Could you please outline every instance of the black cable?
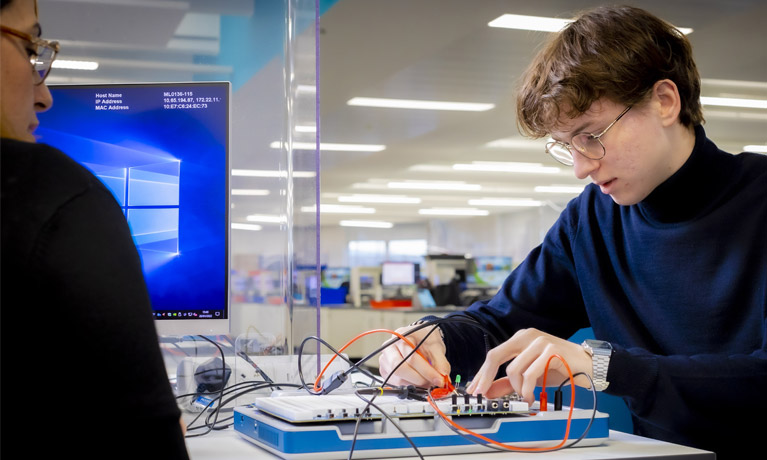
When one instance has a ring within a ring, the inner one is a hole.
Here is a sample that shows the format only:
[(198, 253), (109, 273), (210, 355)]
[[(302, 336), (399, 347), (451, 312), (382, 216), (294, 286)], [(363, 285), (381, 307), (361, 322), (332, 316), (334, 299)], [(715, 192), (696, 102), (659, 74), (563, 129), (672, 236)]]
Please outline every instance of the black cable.
[[(372, 406), (382, 414), (388, 421), (392, 423), (413, 448), (420, 459), (424, 459), (416, 445), (395, 420), (378, 406), (370, 400), (363, 397), (359, 391), (355, 391), (355, 395), (367, 403), (366, 406)], [(350, 458), (354, 449), (354, 445), (356, 442), (358, 427), (362, 417), (358, 417), (355, 427), (355, 433), (350, 450), (349, 458)]]
[(380, 378), (364, 368), (359, 367), (359, 362), (355, 363), (342, 354), (322, 338), (315, 336), (308, 336), (303, 340), (299, 346), (297, 355), (298, 361), (298, 375), (304, 389), (311, 394), (316, 395), (324, 394), (326, 393), (312, 391), (306, 383), (303, 373), (302, 363), (303, 349), (306, 343), (310, 340), (314, 340), (324, 345), (333, 352), (333, 354), (347, 362), (351, 366), (346, 372), (347, 376), (352, 370), (357, 370), (364, 374), (372, 379), (381, 382)]
[[(251, 392), (278, 386), (300, 388), (299, 384), (283, 383), (271, 383), (259, 381), (250, 381), (239, 383), (226, 388), (224, 394), (217, 397), (210, 401), (206, 407), (188, 424), (187, 429), (189, 431), (197, 430), (207, 428), (206, 433), (185, 436), (187, 437), (197, 437), (207, 434), (211, 431), (227, 428), (229, 425), (222, 427), (215, 427), (219, 422), (229, 420), (229, 418), (218, 420), (217, 416), (225, 407), (231, 401), (238, 398), (243, 395)], [(218, 406), (209, 411), (205, 423), (201, 426), (192, 426), (215, 402), (220, 401)], [(222, 396), (236, 393), (225, 401)], [(233, 391), (234, 387), (245, 387), (244, 390)], [(216, 418), (211, 424), (210, 419), (215, 416)]]
[[(582, 375), (587, 377), (590, 383), (590, 390), (592, 394), (593, 398), (593, 405), (591, 417), (589, 422), (586, 428), (579, 438), (569, 445), (561, 447), (559, 450), (572, 447), (584, 439), (587, 434), (590, 430), (596, 416), (598, 402), (597, 397), (597, 393), (591, 376), (584, 372), (580, 372), (573, 375), (573, 378)], [(566, 380), (561, 383), (557, 391), (561, 391), (563, 386), (570, 381), (569, 376)], [(571, 394), (571, 399), (573, 396)]]
[[(331, 350), (334, 354), (340, 357), (350, 364), (350, 368), (344, 373), (347, 375), (355, 370), (360, 371), (372, 379), (380, 382), (380, 379), (365, 369), (361, 367), (364, 363), (401, 339), (395, 336), (391, 340), (386, 342), (355, 363), (344, 356), (324, 340), (315, 336), (309, 336), (304, 339), (300, 345), (298, 351), (298, 371), (301, 382), (306, 386), (302, 369), (302, 355), (305, 344), (308, 340), (315, 340), (321, 343)], [(492, 332), (473, 318), (461, 316), (455, 316), (451, 317), (439, 318), (423, 322), (401, 335), (406, 337), (424, 328), (448, 322), (464, 323), (478, 328), (483, 331), (486, 347), (489, 347), (488, 337), (491, 337), (497, 346), (500, 342)], [(311, 391), (307, 386), (307, 391), (312, 394), (325, 394)]]
[[(496, 344), (500, 343), (493, 333), (486, 328), (472, 317), (453, 317), (439, 318), (432, 320), (426, 321), (414, 327), (402, 335), (407, 336), (423, 328), (432, 326), (432, 329), (424, 337), (391, 371), (389, 375), (381, 384), (381, 388), (385, 386), (391, 376), (395, 373), (397, 369), (409, 359), (433, 332), (439, 328), (439, 324), (445, 322), (459, 322), (480, 328), (485, 334), (484, 336), (486, 347), (488, 343), (488, 336), (492, 337)], [(350, 368), (345, 372), (343, 378), (354, 370), (362, 372), (371, 377), (373, 380), (380, 381), (379, 378), (362, 369), (360, 366), (377, 354), (395, 343), (401, 338), (395, 337), (382, 345), (355, 363), (352, 362), (321, 338), (315, 336), (311, 336), (304, 339), (299, 347), (298, 354), (298, 369), (299, 377), (304, 388), (311, 394), (317, 395), (327, 393), (325, 392), (314, 392), (309, 389), (305, 381), (301, 364), (303, 348), (305, 344), (308, 340), (316, 340), (326, 346), (336, 355), (340, 357), (350, 364)], [(351, 459), (358, 434), (359, 425), (362, 416), (372, 403), (376, 396), (374, 395), (370, 402), (360, 414), (356, 423), (351, 447), (348, 458)], [(402, 434), (407, 437), (404, 431)]]
[[(390, 377), (394, 375), (397, 369), (407, 361), (418, 349), (434, 331), (438, 329), (438, 325), (434, 325), (432, 329), (425, 335), (423, 339), (416, 344), (413, 348), (392, 370), (384, 380), (381, 386), (382, 388), (386, 386)], [(355, 445), (362, 416), (369, 407), (377, 396), (375, 393), (372, 398), (368, 402), (365, 409), (362, 410), (358, 416), (352, 439), (352, 443), (347, 460), (351, 460)], [(387, 347), (396, 342), (394, 340), (387, 343), (384, 348)], [(414, 447), (421, 460), (423, 458), (417, 448)], [(420, 330), (421, 326), (417, 329)], [(403, 435), (408, 436), (403, 433)]]
[[(487, 339), (488, 337), (492, 338), (496, 346), (500, 344), (498, 338), (487, 328), (473, 318), (466, 316), (450, 316), (446, 317), (429, 320), (417, 325), (401, 335), (406, 337), (426, 327), (448, 322), (461, 323), (476, 327), (483, 331), (485, 335), (484, 339), (487, 347), (489, 346)], [(402, 339), (395, 336), (390, 341), (386, 342), (369, 354), (361, 359), (355, 364), (358, 366), (363, 364), (374, 356), (390, 346), (397, 341)]]

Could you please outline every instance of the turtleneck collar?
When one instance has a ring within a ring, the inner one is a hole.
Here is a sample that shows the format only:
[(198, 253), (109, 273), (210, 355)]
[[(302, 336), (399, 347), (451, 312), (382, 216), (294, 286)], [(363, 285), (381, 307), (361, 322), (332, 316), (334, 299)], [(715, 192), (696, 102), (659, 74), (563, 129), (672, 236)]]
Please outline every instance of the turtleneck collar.
[(646, 198), (635, 206), (646, 219), (660, 223), (677, 223), (693, 219), (701, 215), (710, 207), (714, 205), (717, 199), (732, 180), (732, 174), (736, 165), (732, 155), (718, 149), (714, 143), (708, 139), (702, 126), (698, 125), (695, 129), (696, 141), (691, 155), (678, 171), (661, 184)]

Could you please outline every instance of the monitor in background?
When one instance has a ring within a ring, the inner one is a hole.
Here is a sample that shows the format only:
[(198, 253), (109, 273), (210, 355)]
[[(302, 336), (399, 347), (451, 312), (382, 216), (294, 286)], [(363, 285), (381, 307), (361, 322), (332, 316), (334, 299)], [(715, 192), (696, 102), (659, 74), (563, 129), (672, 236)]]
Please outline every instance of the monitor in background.
[(346, 267), (324, 267), (321, 272), (322, 286), (330, 288), (340, 288), (345, 283), (350, 283), (350, 268)]
[(383, 287), (392, 286), (405, 286), (414, 285), (417, 281), (417, 264), (412, 262), (382, 262), (381, 283)]
[(475, 268), (473, 272), (473, 283), (469, 283), (481, 286), (500, 287), (511, 272), (512, 270), (512, 258), (504, 256), (492, 256), (490, 257), (475, 257), (473, 263)]
[(228, 222), (229, 196), (229, 114), (230, 86), (228, 82), (201, 83), (102, 84), (96, 85), (49, 85), (55, 103), (50, 110), (39, 114), (41, 126), (37, 131), (39, 141), (58, 148), (89, 169), (111, 190), (124, 212), (140, 255), (158, 332), (165, 335), (216, 334), (229, 332), (228, 260), (229, 236)]

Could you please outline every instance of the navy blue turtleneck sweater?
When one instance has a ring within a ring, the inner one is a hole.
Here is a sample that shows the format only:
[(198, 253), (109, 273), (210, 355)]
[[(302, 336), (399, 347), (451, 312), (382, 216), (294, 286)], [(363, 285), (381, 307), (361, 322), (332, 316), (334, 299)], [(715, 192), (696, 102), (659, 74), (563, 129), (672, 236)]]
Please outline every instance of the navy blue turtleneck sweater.
[[(744, 439), (756, 440), (761, 418), (754, 422), (748, 417), (767, 413), (767, 333), (767, 156), (749, 153), (734, 155), (719, 150), (698, 126), (694, 150), (685, 164), (643, 201), (633, 206), (619, 206), (592, 184), (568, 205), (541, 243), (508, 278), (494, 299), (474, 304), (462, 313), (478, 320), (503, 342), (519, 329), (533, 327), (565, 338), (582, 328), (591, 326), (597, 339), (610, 341), (616, 349), (608, 370), (609, 393), (623, 397), (631, 412), (636, 434), (716, 451), (724, 459)], [(484, 341), (478, 329), (449, 322), (442, 326), (454, 375), (472, 376), (484, 360)]]

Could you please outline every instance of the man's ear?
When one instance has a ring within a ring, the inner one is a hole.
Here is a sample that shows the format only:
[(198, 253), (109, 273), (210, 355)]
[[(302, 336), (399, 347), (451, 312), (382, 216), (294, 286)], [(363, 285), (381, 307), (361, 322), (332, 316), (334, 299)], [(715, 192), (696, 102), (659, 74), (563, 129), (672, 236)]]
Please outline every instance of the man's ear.
[(672, 81), (667, 79), (657, 81), (653, 86), (652, 91), (652, 98), (656, 105), (662, 126), (670, 126), (679, 121), (679, 115), (681, 111), (681, 99), (676, 84)]

